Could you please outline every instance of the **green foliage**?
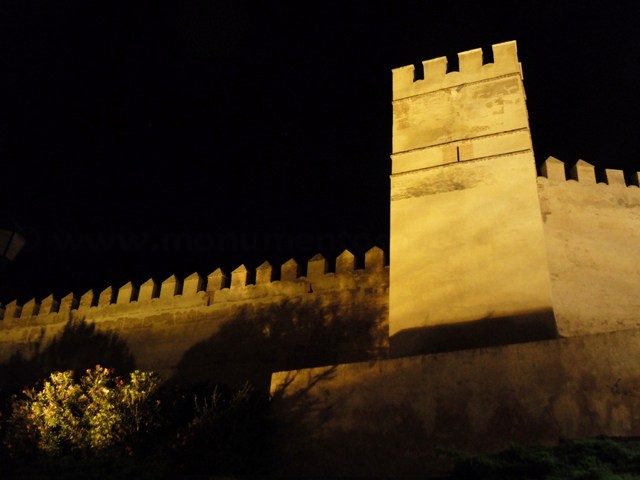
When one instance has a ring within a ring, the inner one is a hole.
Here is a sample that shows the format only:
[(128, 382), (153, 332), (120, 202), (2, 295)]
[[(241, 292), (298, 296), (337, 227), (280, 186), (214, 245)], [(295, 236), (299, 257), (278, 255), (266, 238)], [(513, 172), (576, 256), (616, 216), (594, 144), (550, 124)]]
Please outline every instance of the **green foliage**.
[(55, 372), (43, 383), (42, 387), (25, 389), (21, 398), (15, 399), (9, 424), (10, 432), (4, 444), (17, 455), (35, 451), (48, 456), (62, 457), (66, 456), (83, 457), (95, 456), (115, 447), (129, 449), (142, 428), (151, 428), (156, 403), (153, 396), (159, 385), (159, 379), (156, 374), (137, 371), (131, 372), (128, 382), (114, 375), (114, 371), (96, 365), (76, 382), (72, 371)]
[(515, 445), (499, 453), (488, 455), (469, 455), (458, 453), (450, 454), (455, 465), (454, 478), (463, 479), (497, 480), (502, 479), (536, 479), (559, 480), (564, 479), (587, 480), (609, 480), (640, 479), (640, 446), (635, 443), (624, 443), (608, 439), (592, 439), (586, 440), (566, 441), (557, 446), (551, 447), (532, 446), (526, 447)]
[(160, 388), (158, 375), (148, 372), (134, 371), (125, 379), (115, 376), (112, 370), (98, 366), (75, 379), (72, 371), (55, 372), (35, 387), (26, 389), (13, 399), (11, 413), (0, 420), (0, 478), (173, 478), (177, 475), (203, 474), (240, 475), (261, 475), (267, 471), (269, 455), (267, 414), (269, 405), (268, 396), (254, 391), (248, 384), (236, 391), (219, 386), (199, 385), (187, 389), (166, 385)]
[(120, 379), (121, 385), (119, 393), (119, 399), (121, 406), (125, 412), (125, 424), (129, 429), (128, 433), (138, 435), (142, 432), (151, 430), (155, 426), (156, 420), (157, 408), (159, 405), (159, 400), (153, 401), (153, 397), (160, 383), (159, 376), (153, 372), (145, 372), (136, 370), (130, 374), (129, 383), (123, 383)]

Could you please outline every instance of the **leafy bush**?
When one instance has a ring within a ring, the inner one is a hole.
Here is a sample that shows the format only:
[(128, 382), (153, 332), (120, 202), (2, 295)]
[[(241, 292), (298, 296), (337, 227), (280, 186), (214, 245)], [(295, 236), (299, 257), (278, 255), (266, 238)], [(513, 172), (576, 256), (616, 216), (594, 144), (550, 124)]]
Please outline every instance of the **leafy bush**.
[(254, 391), (248, 384), (238, 391), (219, 386), (205, 385), (185, 387), (166, 385), (160, 387), (158, 375), (134, 370), (126, 380), (114, 375), (113, 370), (98, 366), (78, 378), (71, 371), (55, 372), (44, 381), (14, 397), (9, 415), (0, 418), (0, 477), (25, 478), (173, 478), (177, 475), (193, 474), (256, 475), (266, 471), (269, 457), (267, 412), (269, 405), (268, 396)]
[(14, 399), (5, 446), (15, 457), (36, 453), (58, 458), (66, 456), (89, 457), (119, 447), (129, 452), (141, 432), (152, 428), (157, 405), (154, 394), (159, 385), (159, 377), (153, 373), (137, 371), (131, 372), (128, 382), (114, 375), (114, 371), (97, 365), (94, 370), (89, 370), (76, 382), (72, 371), (55, 372), (43, 383), (41, 388), (30, 388), (23, 391), (21, 398)]

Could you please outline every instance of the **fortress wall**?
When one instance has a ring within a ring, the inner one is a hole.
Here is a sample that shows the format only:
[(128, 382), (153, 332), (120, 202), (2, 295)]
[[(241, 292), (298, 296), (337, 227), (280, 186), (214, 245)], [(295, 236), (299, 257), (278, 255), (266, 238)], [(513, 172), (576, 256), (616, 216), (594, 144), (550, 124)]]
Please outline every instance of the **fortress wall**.
[(640, 432), (640, 365), (636, 360), (640, 346), (640, 329), (627, 331), (411, 357), (276, 373), (272, 377), (271, 389), (274, 396), (274, 412), (281, 425), (277, 441), (282, 475), (296, 477), (311, 475), (315, 477), (362, 476), (373, 478), (421, 478), (425, 471), (435, 472), (449, 464), (437, 455), (436, 448), (458, 449), (473, 452), (498, 451), (515, 442), (523, 444), (552, 444), (563, 438), (585, 438), (597, 436), (638, 436)]
[(538, 188), (548, 253), (554, 311), (560, 335), (572, 336), (640, 327), (640, 188), (634, 185), (627, 186), (622, 171), (607, 170), (596, 180), (593, 166), (583, 161), (576, 163), (566, 179), (564, 164), (551, 156), (542, 167), (543, 177), (538, 177)]
[[(58, 302), (50, 296), (39, 302), (32, 300), (19, 307), (15, 301), (7, 305), (0, 326), (0, 363), (7, 362), (12, 355), (32, 356), (40, 344), (40, 351), (61, 333), (69, 320), (83, 320), (95, 326), (97, 332), (115, 334), (126, 343), (134, 356), (137, 368), (158, 371), (165, 378), (171, 377), (186, 352), (213, 337), (231, 320), (247, 321), (247, 316), (260, 316), (261, 312), (280, 305), (306, 305), (307, 310), (316, 304), (355, 314), (377, 310), (382, 315), (377, 320), (385, 338), (375, 348), (382, 352), (386, 348), (388, 297), (388, 271), (382, 250), (374, 248), (365, 254), (365, 269), (356, 269), (354, 256), (348, 250), (337, 258), (335, 272), (329, 272), (327, 259), (318, 254), (307, 263), (307, 276), (299, 276), (300, 266), (293, 260), (286, 262), (281, 268), (281, 280), (273, 281), (273, 268), (266, 262), (253, 271), (241, 265), (228, 276), (218, 269), (204, 279), (196, 273), (182, 280), (173, 276), (158, 285), (151, 279), (138, 287), (128, 283), (116, 291), (110, 287), (97, 294), (90, 290), (78, 299), (71, 294)], [(309, 340), (302, 339), (300, 349)]]

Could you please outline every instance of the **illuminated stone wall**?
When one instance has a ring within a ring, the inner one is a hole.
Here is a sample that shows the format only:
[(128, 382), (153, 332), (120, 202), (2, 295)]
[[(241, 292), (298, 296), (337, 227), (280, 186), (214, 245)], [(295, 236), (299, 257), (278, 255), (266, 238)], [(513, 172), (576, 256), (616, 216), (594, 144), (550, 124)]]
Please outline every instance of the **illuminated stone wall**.
[[(179, 380), (192, 381), (213, 380), (231, 384), (244, 383), (248, 378), (256, 387), (268, 389), (270, 375), (273, 370), (386, 356), (388, 334), (387, 325), (388, 275), (384, 252), (377, 247), (365, 253), (364, 268), (356, 268), (356, 259), (348, 250), (336, 258), (334, 271), (329, 271), (329, 262), (319, 254), (308, 261), (305, 276), (301, 276), (301, 267), (292, 259), (281, 266), (279, 280), (273, 280), (275, 271), (267, 262), (251, 272), (241, 265), (228, 276), (218, 269), (204, 279), (196, 273), (182, 280), (172, 276), (160, 284), (150, 280), (137, 287), (129, 283), (116, 290), (110, 287), (96, 295), (92, 290), (77, 298), (73, 293), (58, 301), (51, 296), (40, 301), (32, 300), (19, 307), (15, 301), (7, 305), (0, 326), (0, 365), (18, 355), (27, 359), (42, 352), (55, 338), (59, 339), (70, 320), (82, 320), (95, 327), (95, 332), (113, 334), (129, 349), (138, 368), (159, 371), (165, 380), (178, 374)], [(349, 344), (339, 348), (333, 335), (347, 335)], [(313, 329), (321, 340), (308, 336)], [(322, 322), (327, 318), (334, 323), (328, 326)]]
[[(7, 305), (0, 326), (0, 364), (19, 354), (29, 359), (62, 334), (69, 320), (85, 320), (99, 332), (115, 333), (131, 351), (138, 366), (186, 381), (214, 379), (231, 383), (249, 378), (260, 388), (271, 386), (280, 435), (276, 442), (282, 475), (316, 475), (410, 476), (447, 467), (436, 454), (435, 447), (493, 451), (514, 442), (552, 443), (563, 437), (640, 436), (640, 321), (637, 316), (640, 304), (640, 192), (638, 176), (612, 170), (595, 173), (594, 167), (580, 160), (569, 172), (561, 161), (551, 158), (542, 165), (538, 176), (532, 151), (522, 78), (514, 41), (493, 46), (493, 62), (484, 65), (480, 49), (459, 54), (460, 72), (446, 72), (446, 58), (423, 62), (424, 79), (410, 66), (393, 71), (394, 111), (391, 192), (391, 248), (388, 268), (380, 249), (367, 252), (362, 270), (348, 251), (337, 258), (332, 272), (323, 256), (310, 259), (303, 277), (295, 260), (282, 264), (278, 281), (267, 262), (251, 272), (241, 265), (228, 277), (218, 269), (205, 278), (196, 275), (102, 291)], [(343, 319), (339, 329), (315, 329), (304, 320), (309, 317)], [(345, 331), (350, 341), (342, 348), (334, 348)]]
[(391, 232), (389, 314), (390, 355), (395, 358), (273, 373), (271, 385), (275, 418), (281, 428), (276, 442), (282, 476), (344, 476), (421, 478), (426, 474), (446, 473), (451, 464), (437, 452), (440, 448), (479, 452), (496, 451), (513, 444), (556, 444), (560, 439), (605, 436), (639, 437), (640, 433), (640, 263), (640, 193), (638, 174), (613, 170), (595, 171), (593, 166), (580, 160), (570, 169), (552, 156), (543, 163), (538, 177), (531, 146), (522, 79), (513, 42), (493, 46), (494, 64), (483, 65), (480, 50), (460, 53), (460, 72), (446, 72), (446, 58), (423, 62), (424, 80), (409, 66), (394, 70), (394, 115), (391, 190)]
[(393, 70), (393, 144), (391, 190), (390, 280), (389, 321), (391, 352), (395, 356), (555, 337), (557, 333), (553, 316), (543, 227), (536, 185), (536, 170), (530, 135), (522, 76), (514, 42), (493, 45), (493, 62), (484, 64), (481, 49), (459, 53), (459, 72), (446, 72), (446, 57), (423, 62), (424, 79), (416, 78), (414, 65)]
[(593, 166), (581, 160), (568, 170), (560, 160), (550, 157), (542, 166), (538, 187), (549, 261), (554, 311), (560, 336), (572, 336), (640, 327), (640, 261), (640, 192), (637, 173), (626, 177), (622, 171), (606, 170), (597, 176)]
[(450, 465), (437, 451), (442, 448), (476, 452), (498, 451), (512, 444), (554, 444), (563, 438), (588, 438), (600, 435), (637, 437), (640, 431), (640, 329), (463, 351), (276, 373), (271, 380), (276, 419), (281, 428), (277, 441), (280, 475), (295, 478), (306, 477), (424, 478), (426, 473), (444, 472)]

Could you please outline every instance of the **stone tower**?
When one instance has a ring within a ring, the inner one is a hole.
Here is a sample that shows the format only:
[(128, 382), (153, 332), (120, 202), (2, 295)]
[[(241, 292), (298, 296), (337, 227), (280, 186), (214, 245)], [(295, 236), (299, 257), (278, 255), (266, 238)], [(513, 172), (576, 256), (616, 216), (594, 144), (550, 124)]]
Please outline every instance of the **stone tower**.
[(493, 45), (493, 63), (483, 64), (482, 49), (459, 53), (459, 71), (447, 72), (447, 59), (443, 57), (423, 62), (423, 79), (417, 78), (413, 64), (393, 70), (393, 127), (391, 193), (390, 302), (389, 323), (392, 355), (404, 355), (536, 340), (558, 336), (552, 306), (549, 274), (542, 219), (536, 185), (536, 173), (521, 69), (514, 41)]

